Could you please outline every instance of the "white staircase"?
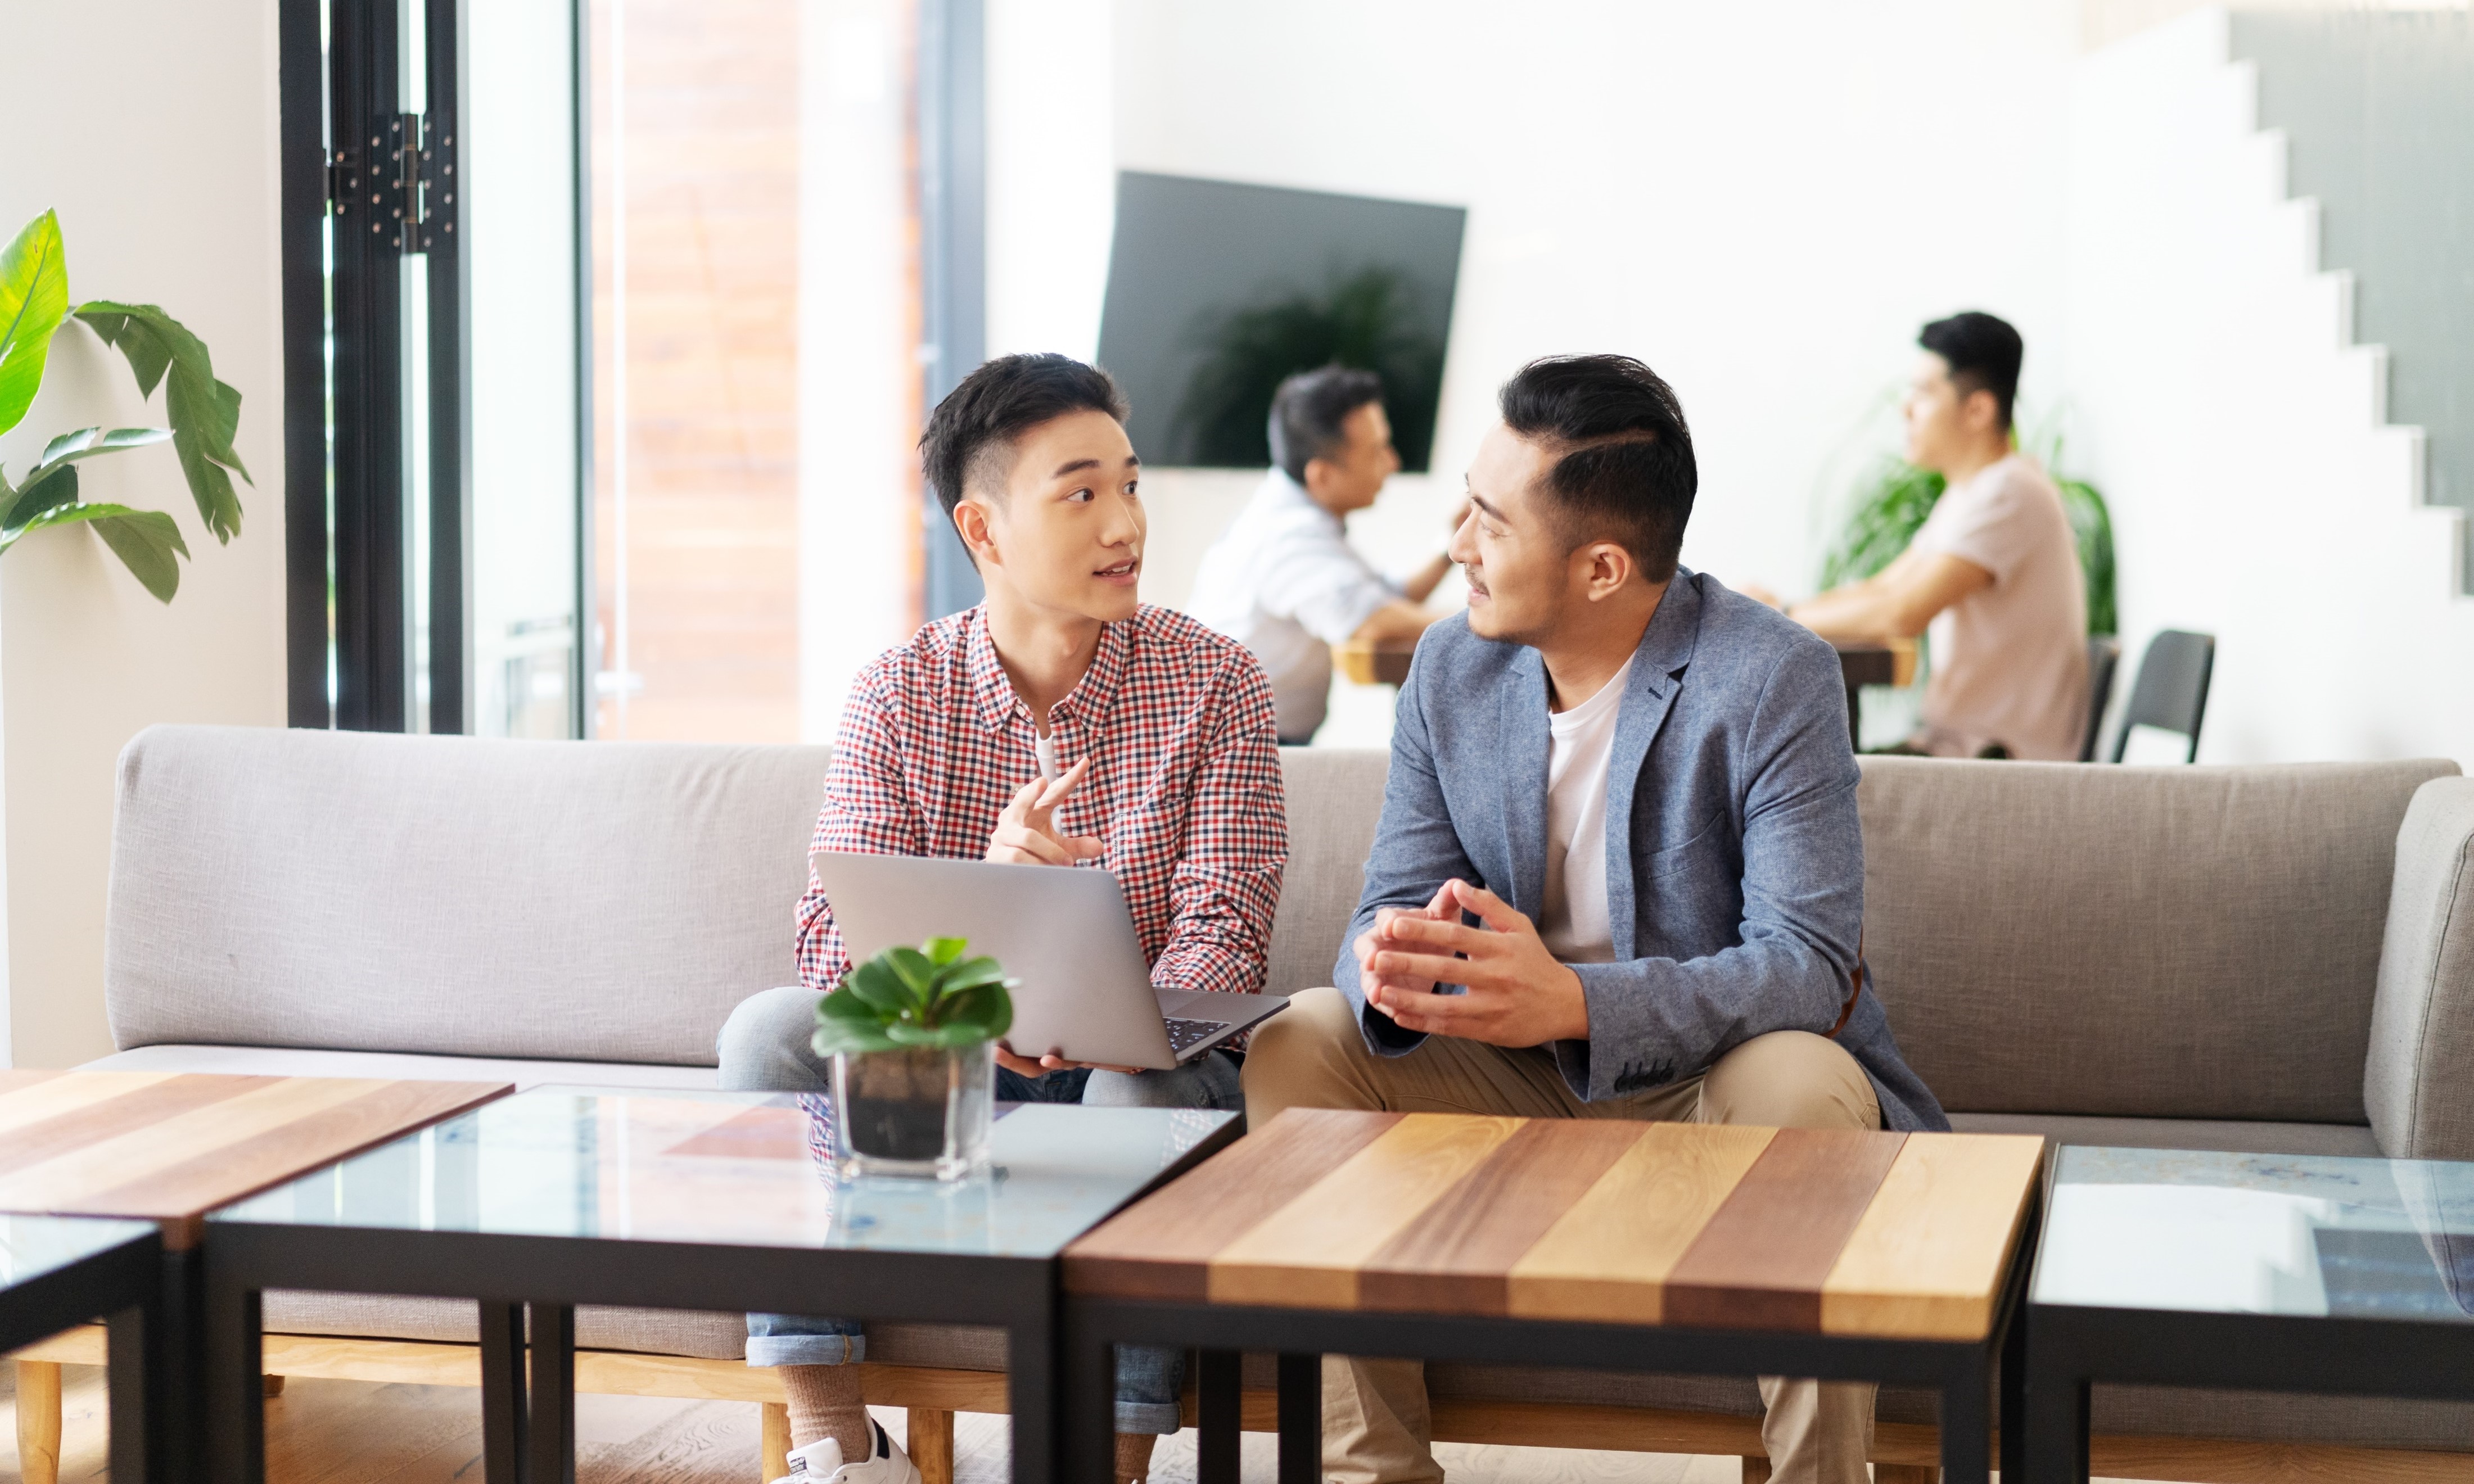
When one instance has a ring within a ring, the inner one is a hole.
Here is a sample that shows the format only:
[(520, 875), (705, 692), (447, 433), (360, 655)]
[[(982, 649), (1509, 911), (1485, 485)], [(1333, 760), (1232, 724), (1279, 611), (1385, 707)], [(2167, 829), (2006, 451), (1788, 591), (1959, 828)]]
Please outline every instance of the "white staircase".
[(2424, 505), (2422, 432), (2386, 421), (2387, 352), (2353, 343), (2351, 275), (2320, 272), (2318, 203), (2287, 197), (2285, 136), (2258, 130), (2254, 70), (2231, 58), (2225, 12), (2195, 12), (2090, 55), (2075, 84), (2068, 192), (2070, 309), (2065, 341), (2074, 458), (2111, 500), (2117, 534), (2125, 656), (2123, 689), (2149, 634), (2168, 626), (2216, 633), (2219, 646), (2200, 755), (2203, 763), (2446, 754), (2474, 767), (2474, 601), (2463, 596), (2462, 511)]

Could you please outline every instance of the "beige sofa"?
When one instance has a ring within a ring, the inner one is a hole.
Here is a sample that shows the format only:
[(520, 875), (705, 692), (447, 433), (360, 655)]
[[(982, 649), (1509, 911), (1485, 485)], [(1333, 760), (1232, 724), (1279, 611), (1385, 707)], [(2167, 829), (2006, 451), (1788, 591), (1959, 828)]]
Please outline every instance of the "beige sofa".
[[(119, 1067), (406, 1075), (667, 1087), (712, 1086), (715, 1032), (738, 999), (795, 977), (788, 922), (827, 757), (823, 749), (497, 741), (161, 727), (136, 737), (123, 755), (108, 928), (107, 989)], [(2474, 1159), (2474, 786), (2446, 762), (2161, 769), (1885, 759), (1863, 763), (1869, 945), (1880, 992), (1908, 1058), (1965, 1129), (2039, 1132), (2067, 1142)], [(2474, 1407), (2099, 1387), (2095, 1401), (2098, 1472), (2176, 1480), (2474, 1476)], [(1468, 1440), (1758, 1455), (1750, 1380), (1436, 1366), (1438, 1433)], [(1383, 754), (1284, 750), (1294, 854), (1275, 929), (1269, 987), (1283, 993), (1327, 981), (1381, 802)], [(472, 1383), (473, 1310), (449, 1303), (283, 1293), (266, 1303), (271, 1371)], [(769, 1375), (743, 1367), (739, 1315), (587, 1309), (578, 1317), (584, 1388), (776, 1400)], [(870, 1398), (912, 1408), (913, 1448), (933, 1474), (949, 1455), (951, 1411), (1002, 1408), (1001, 1348), (984, 1332), (887, 1325), (871, 1333)], [(1884, 1478), (1935, 1458), (1929, 1397), (1888, 1391), (1881, 1403)]]

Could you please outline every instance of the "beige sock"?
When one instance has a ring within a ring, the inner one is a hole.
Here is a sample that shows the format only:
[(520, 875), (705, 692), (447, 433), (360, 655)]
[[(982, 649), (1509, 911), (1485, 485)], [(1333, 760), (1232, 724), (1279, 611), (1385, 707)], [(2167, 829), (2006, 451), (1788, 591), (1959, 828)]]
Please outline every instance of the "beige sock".
[(1152, 1453), (1156, 1439), (1153, 1435), (1142, 1433), (1118, 1433), (1115, 1446), (1114, 1477), (1118, 1484), (1129, 1484), (1149, 1477)]
[(793, 1449), (804, 1448), (827, 1435), (838, 1442), (845, 1462), (857, 1462), (873, 1456), (875, 1445), (872, 1427), (862, 1399), (857, 1365), (790, 1365), (778, 1368), (786, 1390)]

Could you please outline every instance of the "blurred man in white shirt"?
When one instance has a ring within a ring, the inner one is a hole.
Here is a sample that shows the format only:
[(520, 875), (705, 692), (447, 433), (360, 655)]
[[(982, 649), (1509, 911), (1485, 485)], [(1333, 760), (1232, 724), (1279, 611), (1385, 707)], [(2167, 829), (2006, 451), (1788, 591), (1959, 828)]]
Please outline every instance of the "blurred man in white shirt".
[(1395, 583), (1381, 574), (1346, 540), (1345, 517), (1372, 505), (1400, 463), (1382, 400), (1382, 383), (1371, 371), (1329, 366), (1288, 377), (1273, 395), (1269, 429), (1273, 467), (1246, 507), (1205, 555), (1187, 609), (1191, 617), (1244, 643), (1263, 662), (1273, 686), (1278, 736), (1286, 744), (1305, 744), (1324, 720), (1331, 675), (1331, 646), (1353, 641), (1381, 644), (1413, 642), (1438, 615), (1420, 606), (1452, 566), (1440, 553), (1407, 580)]

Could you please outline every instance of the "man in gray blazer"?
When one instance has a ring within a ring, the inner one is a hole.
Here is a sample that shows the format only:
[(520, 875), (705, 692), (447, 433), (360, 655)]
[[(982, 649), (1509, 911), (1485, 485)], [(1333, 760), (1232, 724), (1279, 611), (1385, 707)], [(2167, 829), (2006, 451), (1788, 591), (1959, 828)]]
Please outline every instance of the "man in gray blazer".
[[(1883, 1012), (1858, 973), (1863, 875), (1856, 785), (1839, 668), (1831, 646), (1796, 623), (1676, 562), (1698, 481), (1688, 432), (1672, 390), (1630, 357), (1587, 355), (1532, 362), (1500, 390), (1500, 417), (1467, 470), (1471, 512), (1452, 541), (1471, 590), (1467, 614), (1427, 630), (1399, 700), (1384, 812), (1333, 989), (1309, 991), (1256, 1033), (1244, 1073), (1249, 1117), (1260, 1124), (1289, 1106), (1911, 1130), (1948, 1127), (1936, 1099), (1902, 1060)], [(1438, 1481), (1419, 1364), (1331, 1358), (1325, 1367), (1325, 1475), (1352, 1484)], [(1875, 1387), (1763, 1377), (1764, 1440), (1779, 1484), (1863, 1484)]]

